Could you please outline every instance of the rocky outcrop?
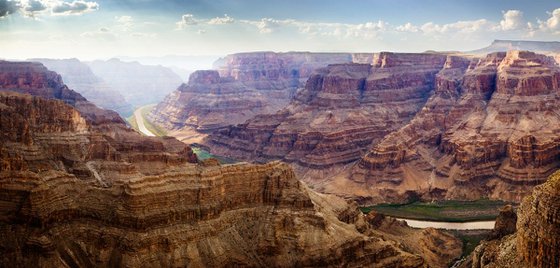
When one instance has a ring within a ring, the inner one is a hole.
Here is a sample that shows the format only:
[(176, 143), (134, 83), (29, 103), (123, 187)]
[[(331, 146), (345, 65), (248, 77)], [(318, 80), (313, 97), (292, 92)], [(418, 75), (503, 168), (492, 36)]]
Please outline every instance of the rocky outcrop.
[(456, 199), (473, 199), (487, 197), (518, 201), (531, 190), (532, 186), (542, 183), (559, 164), (559, 140), (556, 135), (560, 130), (559, 92), (560, 70), (551, 58), (530, 52), (513, 51), (506, 53), (493, 53), (482, 59), (470, 61), (450, 56), (446, 65), (437, 76), (434, 94), (419, 113), (403, 128), (386, 136), (368, 152), (348, 174), (353, 181), (377, 190), (368, 192), (370, 196), (381, 195), (386, 200), (402, 202), (413, 190), (425, 199), (451, 198)]
[(481, 245), (476, 248), (471, 257), (473, 260), (460, 267), (471, 267), (475, 268), (490, 267), (558, 267), (560, 264), (560, 245), (559, 241), (560, 233), (560, 220), (558, 211), (560, 207), (560, 173), (556, 172), (543, 184), (535, 187), (531, 195), (525, 198), (518, 210), (517, 215), (517, 232), (499, 239), (484, 241)]
[(132, 116), (133, 108), (124, 98), (121, 94), (113, 89), (105, 82), (100, 78), (93, 74), (90, 68), (85, 64), (76, 59), (63, 59), (59, 60), (55, 59), (32, 59), (29, 61), (39, 62), (46, 66), (48, 69), (60, 74), (65, 84), (70, 88), (79, 93), (95, 105), (102, 108), (113, 110), (117, 112), (124, 117)]
[(78, 93), (70, 89), (63, 83), (60, 75), (52, 71), (49, 71), (46, 67), (39, 63), (21, 62), (14, 62), (0, 61), (0, 92), (5, 91), (16, 92), (40, 97), (48, 99), (57, 99), (76, 108), (86, 120), (95, 125), (110, 123), (124, 123), (121, 117), (115, 112), (98, 108)]
[(326, 66), (331, 63), (340, 63), (351, 62), (352, 56), (348, 53), (318, 53), (296, 52), (283, 53), (263, 52), (243, 53), (230, 55), (217, 61), (215, 65), (216, 70), (196, 71), (191, 76), (188, 83), (182, 85), (155, 108), (149, 118), (156, 123), (170, 130), (176, 130), (170, 134), (178, 137), (187, 132), (207, 133), (226, 126), (242, 123), (248, 119), (261, 114), (274, 113), (287, 105), (315, 69)]
[[(127, 128), (123, 122), (111, 121), (102, 122), (89, 120), (86, 114), (69, 104), (83, 102), (80, 95), (59, 84), (60, 77), (38, 64), (0, 62), (0, 69), (0, 131), (0, 234), (5, 242), (0, 247), (0, 266), (15, 267), (98, 267), (225, 266), (338, 267), (342, 266), (395, 267), (423, 267), (432, 263), (445, 263), (446, 259), (423, 259), (417, 250), (402, 246), (398, 241), (385, 237), (383, 231), (374, 230), (358, 210), (356, 205), (337, 197), (315, 193), (299, 182), (289, 165), (277, 162), (259, 165), (245, 163), (223, 166), (211, 161), (199, 163), (189, 147), (173, 138), (145, 137)], [(426, 240), (440, 235), (425, 234)], [(33, 93), (34, 97), (16, 92)], [(445, 252), (435, 251), (442, 256)]]
[(489, 239), (498, 239), (511, 234), (515, 233), (516, 229), (517, 217), (516, 213), (511, 205), (505, 205), (500, 211), (496, 219), (494, 228), (491, 233)]
[(518, 252), (523, 260), (532, 267), (560, 267), (560, 173), (556, 172), (547, 182), (536, 187), (531, 195), (523, 200), (518, 212), (519, 218), (517, 222), (517, 246)]
[(337, 64), (318, 70), (308, 80), (304, 89), (298, 93), (290, 105), (275, 114), (258, 116), (242, 124), (222, 130), (206, 139), (213, 152), (245, 159), (255, 159), (262, 161), (269, 159), (281, 159), (299, 166), (315, 169), (322, 169), (354, 162), (360, 158), (370, 146), (392, 131), (399, 129), (413, 117), (424, 104), (429, 95), (437, 73), (445, 63), (446, 56), (435, 54), (405, 54), (381, 53), (373, 65), (365, 64)]
[(112, 88), (120, 93), (124, 97), (127, 102), (136, 107), (157, 103), (164, 99), (166, 95), (170, 93), (180, 85), (184, 80), (180, 77), (169, 68), (161, 66), (143, 65), (137, 62), (125, 62), (115, 58), (105, 61), (99, 60), (87, 63), (95, 75), (102, 79)]

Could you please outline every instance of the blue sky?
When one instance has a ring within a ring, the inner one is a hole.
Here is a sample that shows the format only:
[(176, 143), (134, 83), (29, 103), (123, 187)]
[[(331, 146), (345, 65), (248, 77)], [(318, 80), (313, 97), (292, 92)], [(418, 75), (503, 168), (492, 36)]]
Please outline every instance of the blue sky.
[(485, 46), (495, 39), (543, 40), (560, 41), (560, 0), (533, 0), (529, 1), (509, 0), (394, 0), (390, 1), (368, 0), (357, 1), (305, 0), (294, 1), (260, 0), (198, 0), (194, 1), (158, 0), (0, 0), (0, 58), (52, 57), (57, 58), (77, 57), (83, 59), (109, 58), (117, 55), (136, 56), (159, 56), (172, 54), (191, 55), (217, 55), (245, 51), (336, 51), (359, 52), (394, 51), (417, 52), (427, 50), (471, 50)]

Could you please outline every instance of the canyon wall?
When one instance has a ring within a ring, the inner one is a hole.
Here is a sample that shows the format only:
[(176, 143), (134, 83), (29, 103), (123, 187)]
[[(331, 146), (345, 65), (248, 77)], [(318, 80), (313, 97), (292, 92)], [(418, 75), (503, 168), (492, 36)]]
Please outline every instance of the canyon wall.
[(30, 61), (39, 62), (46, 66), (48, 69), (60, 74), (65, 84), (70, 88), (79, 93), (95, 105), (102, 108), (113, 110), (117, 112), (124, 117), (132, 116), (133, 108), (124, 98), (121, 94), (111, 87), (104, 81), (93, 73), (89, 67), (85, 64), (76, 59), (63, 59), (59, 60), (53, 59), (30, 59)]
[(188, 83), (182, 85), (155, 108), (149, 116), (150, 120), (170, 130), (177, 130), (172, 135), (180, 137), (182, 133), (194, 132), (207, 133), (226, 126), (242, 123), (248, 119), (261, 114), (274, 113), (287, 105), (314, 70), (332, 63), (343, 63), (352, 61), (352, 55), (348, 53), (318, 53), (296, 52), (281, 53), (265, 52), (256, 52), (252, 53), (242, 53), (230, 55), (217, 61), (214, 66), (215, 70), (197, 71), (190, 76)]
[(517, 212), (516, 232), (493, 238), (482, 242), (464, 262), (458, 267), (463, 268), (471, 267), (476, 268), (513, 267), (517, 268), (536, 267), (560, 267), (560, 217), (558, 212), (560, 208), (560, 172), (556, 172), (544, 183), (535, 187), (532, 193), (524, 199)]
[(355, 64), (334, 65), (318, 70), (308, 80), (305, 87), (287, 107), (274, 114), (256, 116), (244, 123), (217, 131), (205, 139), (204, 143), (214, 152), (232, 157), (262, 162), (278, 158), (292, 164), (303, 178), (322, 191), (352, 198), (365, 203), (388, 202), (403, 202), (410, 198), (437, 199), (475, 199), (485, 197), (518, 201), (557, 168), (559, 163), (558, 134), (560, 130), (559, 91), (560, 69), (552, 58), (526, 51), (509, 51), (490, 54), (482, 58), (470, 58), (455, 55), (384, 53), (372, 57), (373, 65)]
[[(60, 76), (37, 63), (20, 63), (0, 62), (0, 233), (5, 242), (0, 248), (0, 267), (79, 267), (246, 266), (253, 267), (272, 266), (291, 267), (296, 266), (443, 267), (460, 254), (462, 244), (456, 238), (438, 231), (413, 230), (402, 223), (392, 221), (395, 226), (390, 234), (377, 220), (364, 217), (355, 204), (334, 196), (315, 193), (297, 180), (289, 165), (278, 162), (257, 165), (245, 163), (221, 166), (214, 161), (199, 162), (189, 147), (173, 138), (144, 137), (128, 128), (118, 116), (112, 120), (98, 120), (112, 114), (98, 108), (61, 83)], [(427, 247), (402, 246), (409, 243)]]

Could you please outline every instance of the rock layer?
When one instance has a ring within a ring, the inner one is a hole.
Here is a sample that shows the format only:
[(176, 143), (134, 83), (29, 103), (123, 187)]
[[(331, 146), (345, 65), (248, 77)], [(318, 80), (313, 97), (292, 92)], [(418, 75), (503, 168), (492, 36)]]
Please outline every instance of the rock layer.
[(558, 212), (560, 208), (560, 172), (556, 172), (543, 184), (535, 187), (531, 195), (527, 196), (523, 201), (517, 212), (517, 232), (499, 239), (485, 241), (475, 249), (469, 261), (463, 263), (461, 267), (486, 268), (501, 267), (558, 267), (560, 264), (560, 217)]
[[(383, 231), (375, 230), (359, 211), (355, 203), (350, 204), (338, 197), (314, 193), (299, 182), (288, 165), (276, 162), (263, 165), (241, 164), (222, 166), (209, 160), (199, 164), (189, 147), (172, 138), (144, 137), (126, 127), (122, 121), (95, 121), (76, 108), (88, 101), (59, 82), (61, 78), (38, 64), (0, 62), (0, 84), (4, 92), (0, 93), (0, 234), (5, 242), (0, 248), (0, 267), (78, 267), (245, 266), (254, 267), (271, 266), (280, 267), (311, 266), (424, 267), (448, 262), (449, 256), (435, 248), (431, 250), (438, 258), (422, 259), (420, 249), (403, 247), (397, 240), (386, 238)], [(421, 236), (417, 241), (437, 241), (446, 235), (431, 231)], [(445, 243), (451, 251), (461, 250), (456, 238), (446, 237)], [(404, 226), (401, 231), (418, 232)], [(24, 95), (17, 92), (30, 93), (35, 96)]]
[(286, 106), (293, 97), (298, 89), (302, 87), (307, 79), (315, 69), (326, 66), (331, 63), (343, 63), (352, 61), (352, 55), (348, 53), (316, 53), (296, 52), (284, 53), (262, 52), (242, 53), (230, 55), (216, 62), (215, 66), (216, 70), (200, 71), (194, 72), (189, 79), (188, 83), (182, 85), (155, 108), (149, 117), (153, 121), (170, 130), (196, 131), (206, 133), (230, 125), (242, 123), (248, 119), (260, 114), (273, 113)]
[(305, 180), (317, 186), (319, 190), (353, 198), (365, 203), (386, 202), (403, 202), (413, 195), (426, 199), (474, 199), (486, 197), (518, 201), (536, 185), (543, 182), (559, 165), (560, 99), (559, 95), (560, 69), (552, 58), (526, 51), (509, 51), (490, 54), (480, 59), (454, 55), (381, 53), (371, 57), (373, 64), (351, 64), (333, 65), (316, 71), (288, 106), (274, 114), (256, 116), (244, 123), (217, 131), (203, 141), (216, 154), (262, 162), (278, 158), (292, 164)]
[(289, 106), (275, 114), (258, 116), (242, 124), (220, 131), (208, 139), (207, 143), (216, 153), (251, 159), (281, 159), (301, 166), (319, 169), (353, 162), (359, 159), (371, 144), (379, 141), (382, 137), (404, 125), (422, 106), (428, 97), (435, 75), (445, 62), (445, 56), (434, 54), (403, 54), (381, 53), (373, 66), (366, 64), (340, 64), (317, 70), (308, 80), (305, 87)]

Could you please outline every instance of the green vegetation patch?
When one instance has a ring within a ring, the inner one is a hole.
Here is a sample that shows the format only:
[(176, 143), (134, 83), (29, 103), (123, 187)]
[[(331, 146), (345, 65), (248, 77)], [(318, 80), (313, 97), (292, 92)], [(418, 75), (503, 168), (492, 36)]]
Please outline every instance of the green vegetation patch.
[(499, 212), (500, 208), (507, 204), (512, 204), (498, 200), (481, 199), (473, 201), (463, 201), (451, 200), (431, 202), (415, 202), (407, 204), (381, 204), (373, 206), (361, 208), (362, 212), (367, 213), (372, 210), (376, 211), (383, 214), (394, 217), (421, 220), (455, 222), (482, 221), (483, 220), (495, 220)]

